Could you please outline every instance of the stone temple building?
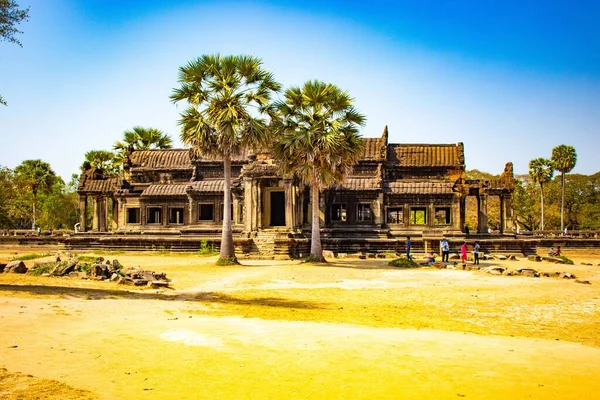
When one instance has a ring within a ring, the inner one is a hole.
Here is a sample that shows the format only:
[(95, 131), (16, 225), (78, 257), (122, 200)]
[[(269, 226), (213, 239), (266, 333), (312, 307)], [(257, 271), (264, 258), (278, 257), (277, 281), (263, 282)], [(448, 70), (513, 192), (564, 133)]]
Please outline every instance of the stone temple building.
[[(487, 234), (487, 201), (490, 196), (498, 196), (500, 200), (500, 233), (513, 231), (512, 195), (514, 190), (513, 166), (509, 162), (498, 180), (465, 180), (464, 144), (389, 144), (387, 126), (380, 138), (365, 138), (365, 151), (346, 180), (323, 190), (319, 206), (324, 249), (336, 251), (370, 251), (397, 250), (408, 234), (418, 241), (422, 238), (464, 237), (466, 201), (470, 195), (477, 199), (478, 233)], [(219, 240), (223, 213), (223, 165), (221, 161), (196, 155), (191, 149), (130, 151), (126, 160), (125, 171), (121, 178), (105, 178), (100, 171), (88, 170), (82, 174), (78, 190), (81, 210), (81, 231), (103, 237), (102, 232), (112, 232), (113, 237), (152, 237), (157, 244), (161, 238), (171, 242), (203, 237)], [(275, 162), (266, 154), (254, 154), (247, 152), (232, 161), (232, 209), (234, 241), (246, 251), (263, 251), (265, 246), (283, 245), (281, 252), (291, 254), (306, 252), (311, 225), (310, 188), (294, 177), (282, 176)]]

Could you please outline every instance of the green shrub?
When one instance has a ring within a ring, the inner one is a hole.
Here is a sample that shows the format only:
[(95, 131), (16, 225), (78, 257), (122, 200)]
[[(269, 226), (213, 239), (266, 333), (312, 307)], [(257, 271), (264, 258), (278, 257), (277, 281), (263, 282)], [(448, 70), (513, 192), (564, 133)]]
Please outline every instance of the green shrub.
[(56, 263), (50, 262), (46, 263), (42, 263), (36, 264), (28, 271), (31, 275), (38, 276), (46, 273), (50, 274), (56, 265)]
[(104, 261), (103, 257), (93, 256), (77, 256), (80, 262), (92, 264), (98, 264), (103, 262)]
[(562, 255), (557, 257), (562, 260), (565, 264), (573, 265), (574, 263), (573, 261), (565, 256)]
[(210, 243), (206, 240), (202, 240), (200, 246), (199, 250), (197, 251), (197, 255), (204, 256), (213, 256), (219, 254), (219, 253), (215, 248), (213, 243), (212, 242)]
[(393, 260), (388, 264), (391, 266), (403, 268), (412, 268), (419, 267), (419, 265), (415, 262), (406, 258), (400, 258)]
[(49, 253), (31, 253), (11, 258), (11, 261), (15, 261), (19, 260), (22, 261), (29, 260), (46, 257), (52, 255)]

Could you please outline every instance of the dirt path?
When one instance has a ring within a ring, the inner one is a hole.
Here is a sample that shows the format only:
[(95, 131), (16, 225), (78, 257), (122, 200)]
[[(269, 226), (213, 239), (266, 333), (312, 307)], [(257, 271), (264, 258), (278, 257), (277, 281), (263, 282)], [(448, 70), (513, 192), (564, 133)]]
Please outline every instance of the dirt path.
[[(592, 281), (592, 286), (548, 278), (496, 277), (474, 272), (430, 269), (396, 270), (381, 262), (341, 261), (322, 267), (276, 262), (253, 262), (244, 267), (216, 268), (192, 258), (136, 255), (119, 256), (124, 265), (141, 265), (163, 270), (175, 277), (176, 291), (126, 291), (109, 283), (0, 275), (0, 365), (13, 374), (0, 373), (0, 399), (53, 398), (40, 395), (61, 387), (65, 398), (90, 398), (86, 390), (101, 399), (281, 399), (404, 398), (437, 399), (472, 398), (593, 399), (600, 389), (596, 376), (600, 365), (600, 340), (596, 331), (600, 321), (600, 281), (597, 269), (573, 265), (572, 270)], [(17, 385), (31, 389), (15, 395)], [(15, 372), (36, 376), (28, 379)], [(548, 270), (558, 266), (540, 265)]]

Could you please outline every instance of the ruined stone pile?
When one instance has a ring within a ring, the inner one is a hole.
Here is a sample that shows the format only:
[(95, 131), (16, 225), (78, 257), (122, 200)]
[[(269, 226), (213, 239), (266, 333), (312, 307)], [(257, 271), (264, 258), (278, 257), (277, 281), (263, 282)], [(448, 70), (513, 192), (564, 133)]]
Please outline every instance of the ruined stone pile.
[(143, 286), (148, 286), (156, 288), (164, 287), (168, 287), (170, 280), (167, 278), (165, 273), (159, 273), (143, 270), (139, 268), (126, 268), (121, 265), (118, 260), (105, 260), (101, 257), (91, 259), (86, 256), (84, 261), (77, 257), (72, 257), (67, 261), (63, 261), (57, 256), (56, 260), (51, 262), (36, 262), (31, 269), (27, 268), (23, 261), (12, 261), (5, 265), (0, 264), (0, 273), (15, 273), (24, 274), (28, 273), (34, 275), (64, 277), (83, 279), (88, 279), (102, 281), (111, 281), (126, 285)]

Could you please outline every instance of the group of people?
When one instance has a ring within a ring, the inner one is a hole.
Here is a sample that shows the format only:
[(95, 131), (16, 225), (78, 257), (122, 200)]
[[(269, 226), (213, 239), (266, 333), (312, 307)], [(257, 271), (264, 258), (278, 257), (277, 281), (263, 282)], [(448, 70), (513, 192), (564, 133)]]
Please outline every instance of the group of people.
[(555, 250), (554, 247), (552, 247), (550, 248), (548, 254), (551, 257), (557, 257), (561, 256), (561, 248), (559, 245)]
[[(440, 243), (441, 250), (442, 256), (442, 262), (449, 262), (450, 246), (448, 240), (444, 237)], [(473, 246), (473, 250), (474, 264), (479, 266), (480, 262), (479, 256), (481, 252), (481, 248), (479, 242), (475, 241)], [(468, 258), (467, 253), (467, 244), (464, 240), (460, 248), (460, 255), (463, 266), (467, 264), (466, 263)], [(406, 258), (412, 261), (413, 259), (411, 255), (412, 244), (410, 236), (407, 236), (406, 249)], [(430, 252), (428, 252), (425, 257), (429, 264), (435, 263), (435, 256)], [(560, 246), (558, 249), (560, 255)]]

